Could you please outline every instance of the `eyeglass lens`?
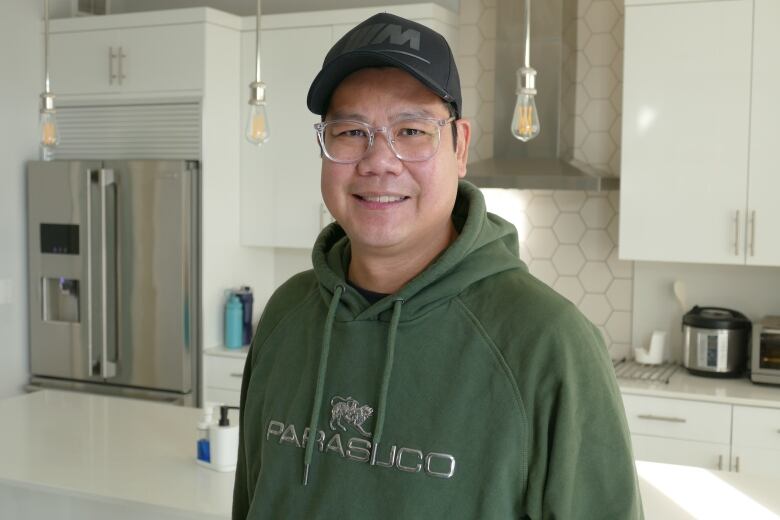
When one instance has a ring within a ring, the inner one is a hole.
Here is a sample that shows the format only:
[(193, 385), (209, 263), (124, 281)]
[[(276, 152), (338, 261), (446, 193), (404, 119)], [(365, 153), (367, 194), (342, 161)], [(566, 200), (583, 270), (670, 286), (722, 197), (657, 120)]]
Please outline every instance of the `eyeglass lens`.
[[(436, 121), (424, 119), (409, 119), (398, 122), (385, 130), (392, 149), (401, 160), (418, 161), (429, 159), (436, 153), (439, 141), (439, 126)], [(326, 153), (333, 161), (354, 162), (360, 160), (367, 152), (371, 143), (371, 136), (372, 128), (367, 124), (356, 121), (332, 121), (326, 123), (322, 131), (324, 148)], [(382, 138), (375, 135), (375, 139)]]

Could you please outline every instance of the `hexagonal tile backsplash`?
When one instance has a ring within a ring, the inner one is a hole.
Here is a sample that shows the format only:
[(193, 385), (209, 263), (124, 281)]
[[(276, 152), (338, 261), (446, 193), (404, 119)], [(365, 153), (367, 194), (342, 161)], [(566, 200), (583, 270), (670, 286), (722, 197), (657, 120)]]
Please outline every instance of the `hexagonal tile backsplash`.
[(631, 321), (633, 278), (633, 263), (617, 259), (617, 229), (619, 198), (619, 192), (602, 193), (558, 191), (483, 189), (489, 211), (495, 213), (512, 222), (517, 227), (521, 243), (520, 255), (532, 274), (574, 303), (601, 330), (612, 357), (618, 358), (627, 356), (631, 339)]
[[(484, 194), (490, 211), (504, 217), (517, 227), (521, 243), (520, 254), (532, 273), (575, 304), (601, 331), (613, 359), (627, 356), (631, 339), (633, 263), (619, 260), (617, 253), (618, 227), (618, 193), (594, 193), (575, 191), (486, 190)], [(562, 119), (574, 132), (563, 136), (566, 154), (614, 175), (619, 175), (623, 28), (623, 0), (565, 0), (564, 13), (571, 18), (564, 23), (564, 41), (569, 54), (564, 58)], [(470, 119), (474, 128), (469, 161), (493, 157), (493, 134), (496, 31), (496, 0), (460, 0), (460, 38), (457, 58), (463, 88), (464, 116)]]

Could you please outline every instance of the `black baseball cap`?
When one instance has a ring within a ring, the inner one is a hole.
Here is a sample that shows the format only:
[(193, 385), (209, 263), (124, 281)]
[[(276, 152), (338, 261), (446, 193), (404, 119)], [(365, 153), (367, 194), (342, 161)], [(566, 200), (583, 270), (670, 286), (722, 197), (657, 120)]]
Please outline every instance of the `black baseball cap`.
[(437, 32), (421, 24), (387, 13), (379, 13), (367, 19), (346, 33), (330, 50), (324, 60), (322, 68), (311, 84), (307, 98), (307, 106), (314, 114), (323, 115), (327, 111), (332, 93), (340, 82), (350, 74), (362, 68), (387, 66), (399, 68), (409, 73), (454, 107), (456, 117), (461, 117), (462, 102), (459, 77), (452, 51), (444, 37)]

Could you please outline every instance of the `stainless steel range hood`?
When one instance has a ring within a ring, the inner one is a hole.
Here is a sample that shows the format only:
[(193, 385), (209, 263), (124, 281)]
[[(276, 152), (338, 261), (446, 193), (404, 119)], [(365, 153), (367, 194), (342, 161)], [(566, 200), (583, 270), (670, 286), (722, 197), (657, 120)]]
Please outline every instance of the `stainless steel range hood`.
[(541, 135), (526, 143), (516, 140), (509, 130), (515, 102), (516, 70), (521, 66), (523, 54), (522, 3), (516, 0), (498, 0), (495, 86), (494, 157), (469, 164), (467, 178), (479, 187), (600, 191), (619, 189), (619, 179), (573, 158), (575, 94), (576, 58), (571, 58), (576, 51), (577, 33), (577, 0), (531, 0), (531, 64), (538, 72), (536, 79), (538, 94), (536, 99), (541, 123)]

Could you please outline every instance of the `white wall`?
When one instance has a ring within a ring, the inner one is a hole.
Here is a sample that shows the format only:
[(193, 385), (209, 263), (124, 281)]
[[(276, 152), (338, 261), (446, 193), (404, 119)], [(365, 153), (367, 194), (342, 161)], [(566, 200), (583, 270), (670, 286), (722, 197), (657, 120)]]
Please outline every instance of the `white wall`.
[[(28, 371), (27, 340), (26, 251), (25, 213), (26, 209), (24, 168), (26, 161), (38, 159), (37, 126), (38, 96), (42, 90), (43, 46), (40, 21), (43, 15), (43, 2), (24, 0), (3, 0), (0, 4), (0, 116), (0, 211), (0, 398), (21, 393)], [(66, 1), (52, 1), (52, 11), (59, 12)]]
[[(673, 358), (681, 361), (682, 345), (681, 323), (683, 314), (695, 305), (725, 307), (742, 312), (751, 320), (756, 321), (768, 314), (780, 315), (780, 269), (769, 267), (736, 266), (651, 262), (635, 262), (634, 281), (634, 325), (633, 346), (647, 345), (653, 330), (666, 330)], [(685, 310), (677, 303), (672, 287), (677, 279), (685, 285)]]

